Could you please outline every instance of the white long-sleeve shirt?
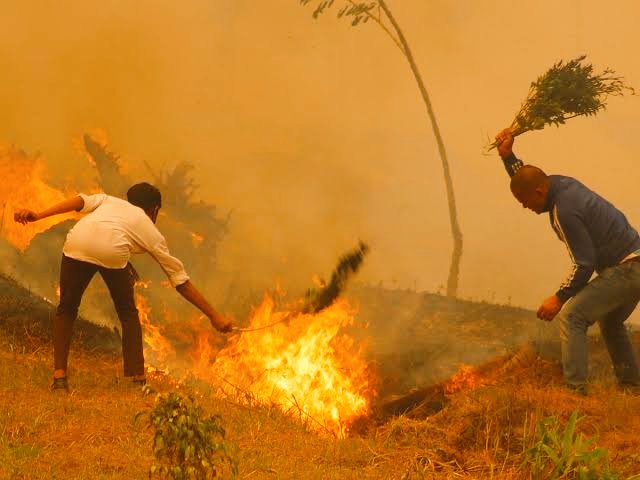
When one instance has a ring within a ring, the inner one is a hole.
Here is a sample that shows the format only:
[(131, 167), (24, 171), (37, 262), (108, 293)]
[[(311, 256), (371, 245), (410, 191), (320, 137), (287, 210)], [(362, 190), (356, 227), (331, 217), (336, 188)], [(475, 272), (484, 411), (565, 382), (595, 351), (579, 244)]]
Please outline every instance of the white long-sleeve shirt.
[(89, 214), (78, 221), (68, 234), (63, 249), (64, 256), (112, 269), (120, 269), (125, 267), (129, 261), (131, 254), (148, 253), (157, 261), (174, 287), (182, 284), (189, 279), (182, 262), (170, 254), (165, 239), (144, 210), (122, 199), (103, 194), (92, 195), (78, 194), (84, 201), (84, 206), (80, 212)]

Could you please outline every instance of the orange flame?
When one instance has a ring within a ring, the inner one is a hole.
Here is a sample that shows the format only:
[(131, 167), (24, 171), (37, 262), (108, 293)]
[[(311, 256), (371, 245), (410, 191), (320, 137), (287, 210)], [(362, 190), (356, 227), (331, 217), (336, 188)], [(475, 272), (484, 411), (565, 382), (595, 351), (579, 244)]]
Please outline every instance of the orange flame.
[(200, 246), (204, 240), (204, 236), (201, 235), (195, 232), (191, 232), (191, 237), (193, 246), (196, 247)]
[[(371, 413), (371, 401), (376, 394), (372, 371), (364, 356), (364, 345), (343, 332), (344, 328), (354, 325), (355, 312), (345, 300), (338, 300), (331, 306), (316, 314), (306, 314), (274, 311), (274, 301), (268, 294), (251, 316), (249, 325), (246, 330), (230, 338), (227, 346), (218, 352), (215, 341), (219, 339), (204, 316), (195, 316), (176, 330), (171, 327), (179, 321), (171, 310), (164, 313), (166, 325), (162, 329), (151, 322), (149, 316), (151, 310), (144, 295), (136, 292), (136, 302), (144, 334), (145, 354), (156, 368), (176, 373), (181, 371), (219, 387), (221, 393), (236, 399), (277, 406), (286, 413), (299, 416), (313, 429), (341, 437), (346, 436), (353, 421)], [(139, 287), (147, 288), (148, 284), (138, 282)]]
[(0, 185), (0, 230), (3, 237), (20, 250), (24, 251), (36, 235), (69, 218), (75, 218), (70, 214), (51, 217), (25, 225), (15, 223), (13, 217), (15, 210), (19, 208), (25, 208), (38, 212), (64, 200), (69, 195), (50, 186), (44, 181), (45, 169), (43, 161), (37, 156), (30, 157), (25, 153), (14, 148), (0, 145), (0, 174), (2, 178)]
[(485, 385), (489, 382), (480, 376), (474, 367), (469, 365), (461, 364), (460, 363), (458, 372), (447, 382), (444, 388), (446, 394), (450, 394), (465, 390), (472, 390)]
[[(183, 322), (180, 329), (173, 331), (171, 325), (177, 323), (178, 319), (168, 318), (166, 327), (160, 328), (149, 321), (150, 309), (143, 295), (136, 293), (136, 300), (144, 333), (145, 354), (156, 367), (166, 371), (185, 371), (190, 375), (219, 387), (221, 393), (239, 399), (277, 406), (285, 412), (301, 417), (312, 429), (343, 437), (355, 420), (369, 414), (375, 391), (372, 372), (364, 357), (364, 346), (342, 331), (353, 324), (355, 311), (343, 300), (317, 314), (295, 314), (274, 311), (274, 301), (268, 295), (252, 315), (248, 330), (230, 338), (228, 346), (218, 352), (216, 341), (220, 339), (203, 316), (193, 316), (186, 329)], [(188, 346), (186, 352), (179, 348), (180, 344)], [(165, 312), (166, 317), (173, 316), (173, 312)]]
[(143, 340), (147, 347), (145, 354), (155, 366), (162, 366), (165, 371), (170, 360), (175, 359), (176, 353), (171, 343), (162, 333), (159, 327), (152, 323), (150, 319), (151, 308), (146, 299), (141, 293), (135, 292), (135, 301), (139, 316), (143, 332)]
[(289, 322), (273, 323), (282, 320), (287, 313), (274, 311), (274, 301), (267, 296), (261, 306), (256, 309), (251, 319), (250, 329), (269, 328), (240, 334), (231, 345), (220, 352), (213, 367), (213, 374), (223, 381), (222, 387), (225, 392), (242, 393), (260, 402), (276, 404), (286, 411), (301, 415), (313, 426), (339, 436), (344, 436), (355, 419), (370, 414), (371, 398), (375, 395), (370, 369), (362, 354), (363, 347), (357, 345), (350, 336), (340, 333), (341, 329), (353, 324), (355, 314), (345, 301), (340, 301), (317, 314), (291, 315)]

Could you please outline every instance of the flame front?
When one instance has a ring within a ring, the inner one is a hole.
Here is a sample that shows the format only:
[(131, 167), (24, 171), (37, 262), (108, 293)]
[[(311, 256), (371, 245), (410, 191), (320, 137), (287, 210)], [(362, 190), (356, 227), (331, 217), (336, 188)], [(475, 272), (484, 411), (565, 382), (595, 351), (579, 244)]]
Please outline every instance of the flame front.
[(290, 320), (277, 323), (290, 314), (283, 312), (274, 313), (274, 301), (268, 296), (252, 317), (248, 332), (241, 333), (230, 346), (220, 352), (213, 367), (213, 373), (223, 380), (222, 386), (225, 391), (248, 395), (259, 402), (277, 404), (285, 410), (305, 417), (311, 425), (340, 436), (344, 435), (354, 420), (370, 413), (370, 401), (375, 392), (372, 386), (370, 369), (362, 354), (362, 346), (358, 346), (350, 336), (340, 333), (343, 328), (353, 324), (355, 314), (345, 301), (340, 301), (317, 314), (304, 314), (292, 315)]
[(24, 208), (36, 211), (40, 211), (62, 201), (67, 197), (65, 193), (50, 186), (44, 181), (45, 167), (43, 162), (38, 156), (30, 156), (14, 148), (0, 145), (0, 174), (2, 178), (0, 185), (0, 209), (2, 216), (0, 220), (0, 227), (3, 237), (16, 247), (24, 251), (36, 235), (69, 218), (74, 218), (70, 215), (50, 217), (27, 225), (14, 224), (13, 216), (16, 209)]
[(485, 385), (489, 383), (488, 380), (482, 377), (472, 365), (460, 364), (458, 372), (446, 383), (444, 389), (447, 394), (452, 394), (460, 391), (471, 390)]
[[(344, 328), (354, 324), (354, 312), (343, 299), (317, 314), (296, 314), (274, 311), (274, 302), (268, 295), (253, 313), (247, 330), (231, 337), (226, 347), (221, 350), (217, 346), (221, 337), (213, 331), (209, 322), (201, 316), (195, 316), (186, 322), (174, 317), (173, 312), (164, 312), (166, 327), (155, 326), (149, 318), (150, 309), (143, 294), (136, 292), (136, 301), (144, 333), (145, 355), (156, 368), (176, 374), (180, 371), (218, 387), (221, 394), (240, 400), (259, 404), (276, 405), (284, 412), (300, 417), (313, 429), (341, 437), (345, 435), (355, 420), (370, 413), (372, 399), (375, 393), (372, 371), (364, 356), (364, 346), (345, 333)], [(172, 328), (177, 323), (183, 323), (178, 331)]]

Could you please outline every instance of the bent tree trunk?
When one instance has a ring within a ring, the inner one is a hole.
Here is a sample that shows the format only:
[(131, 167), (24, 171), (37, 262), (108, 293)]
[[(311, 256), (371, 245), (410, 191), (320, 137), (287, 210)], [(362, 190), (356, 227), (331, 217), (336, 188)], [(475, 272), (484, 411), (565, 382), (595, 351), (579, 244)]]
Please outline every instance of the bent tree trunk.
[(385, 0), (378, 0), (380, 6), (388, 18), (397, 34), (403, 49), (403, 53), (409, 64), (414, 75), (427, 110), (437, 144), (443, 168), (449, 211), (451, 229), (453, 240), (453, 249), (446, 291), (448, 297), (457, 297), (458, 281), (463, 245), (463, 237), (458, 223), (454, 189), (446, 152), (442, 138), (428, 93), (416, 64), (412, 53), (401, 29), (391, 12)]

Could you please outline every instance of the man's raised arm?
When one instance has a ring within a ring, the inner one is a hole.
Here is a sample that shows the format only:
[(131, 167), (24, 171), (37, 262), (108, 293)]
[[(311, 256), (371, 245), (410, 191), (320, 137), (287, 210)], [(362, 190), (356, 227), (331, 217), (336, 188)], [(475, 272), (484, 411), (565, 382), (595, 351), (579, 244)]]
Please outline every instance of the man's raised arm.
[(516, 157), (512, 150), (514, 139), (510, 128), (506, 128), (497, 134), (495, 138), (498, 152), (502, 159), (505, 168), (510, 177), (513, 177), (514, 175), (524, 164), (521, 160)]
[(41, 212), (37, 212), (27, 209), (18, 209), (14, 214), (14, 221), (23, 224), (25, 224), (46, 218), (50, 216), (67, 213), (74, 211), (79, 211), (83, 209), (85, 204), (84, 199), (78, 195), (63, 201)]

